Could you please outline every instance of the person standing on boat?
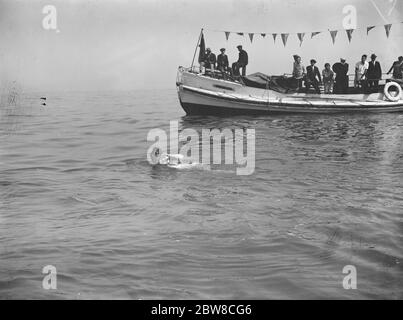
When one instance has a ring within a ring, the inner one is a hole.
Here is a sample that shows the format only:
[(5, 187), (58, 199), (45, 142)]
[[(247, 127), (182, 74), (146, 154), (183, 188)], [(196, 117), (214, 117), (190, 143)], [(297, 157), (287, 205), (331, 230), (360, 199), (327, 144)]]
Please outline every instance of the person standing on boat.
[(317, 61), (313, 59), (310, 61), (311, 65), (307, 67), (307, 74), (305, 83), (306, 89), (307, 94), (309, 90), (311, 86), (312, 85), (315, 89), (316, 93), (318, 94), (322, 93), (320, 91), (319, 85), (322, 81), (321, 76), (319, 70), (315, 65)]
[(325, 68), (322, 72), (324, 88), (324, 93), (327, 94), (331, 94), (333, 89), (334, 79), (334, 72), (331, 70), (329, 62), (325, 64)]
[(246, 74), (246, 67), (248, 64), (248, 55), (246, 51), (244, 49), (243, 51), (242, 45), (238, 45), (237, 47), (239, 52), (239, 56), (238, 61), (232, 64), (232, 68), (234, 75), (240, 75), (240, 70), (242, 67), (242, 76), (245, 76)]
[(378, 90), (379, 83), (379, 79), (380, 81), (382, 77), (382, 71), (380, 63), (376, 60), (377, 56), (374, 54), (371, 55), (371, 61), (369, 62), (368, 73), (367, 71), (368, 82), (369, 88), (372, 89)]
[(363, 54), (361, 58), (361, 61), (357, 62), (356, 66), (355, 67), (355, 82), (354, 84), (355, 88), (359, 88), (361, 85), (361, 87), (364, 92), (366, 91), (368, 82), (367, 81), (367, 74), (369, 66), (369, 64), (367, 61), (367, 55)]
[(302, 84), (304, 79), (306, 75), (306, 71), (304, 65), (302, 64), (302, 60), (300, 56), (298, 55), (294, 55), (293, 71), (292, 74), (293, 79), (295, 79), (297, 86), (298, 90), (302, 88)]
[(206, 51), (205, 62), (205, 66), (206, 68), (211, 70), (212, 73), (214, 73), (216, 61), (216, 55), (213, 53), (212, 53), (210, 48), (207, 48)]
[(229, 67), (229, 64), (228, 57), (225, 53), (225, 48), (221, 48), (220, 50), (221, 52), (217, 57), (217, 69), (222, 72), (223, 77), (225, 78), (225, 75)]
[(395, 61), (390, 69), (387, 74), (388, 75), (393, 71), (393, 79), (403, 79), (403, 56), (398, 57), (398, 61)]
[(340, 58), (340, 62), (334, 64), (332, 68), (333, 70), (336, 74), (335, 80), (336, 82), (333, 93), (341, 94), (345, 94), (348, 93), (349, 83), (349, 79), (348, 75), (349, 65), (344, 58)]

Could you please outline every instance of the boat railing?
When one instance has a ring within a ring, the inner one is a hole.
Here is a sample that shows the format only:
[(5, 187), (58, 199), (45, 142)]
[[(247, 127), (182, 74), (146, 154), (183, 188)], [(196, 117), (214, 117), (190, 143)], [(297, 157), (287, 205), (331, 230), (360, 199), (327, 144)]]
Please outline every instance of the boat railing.
[[(386, 73), (382, 73), (382, 75), (381, 79), (366, 79), (369, 81), (377, 81), (377, 80), (381, 83), (379, 83), (381, 86), (383, 81), (385, 85), (388, 81), (393, 80), (395, 80)], [(349, 86), (354, 86), (355, 82), (355, 74), (351, 73), (349, 75), (348, 73), (349, 81)], [(283, 75), (287, 77), (292, 77), (292, 74), (286, 73)]]
[[(180, 67), (185, 71), (196, 74), (218, 79), (224, 79), (228, 81), (237, 82), (241, 81), (239, 77), (233, 76), (228, 72), (223, 72), (219, 70), (215, 69), (208, 69), (203, 67), (197, 66), (193, 66), (188, 68)], [(385, 85), (388, 81), (395, 80), (386, 73), (382, 73), (381, 79), (366, 79), (369, 81), (379, 80), (379, 85)], [(355, 80), (355, 74), (353, 73), (348, 74), (349, 80), (349, 86), (354, 88)], [(288, 77), (292, 77), (292, 74), (284, 73), (283, 76)], [(323, 83), (319, 86), (323, 89)]]
[(184, 68), (184, 69), (189, 72), (193, 73), (202, 74), (207, 74), (205, 73), (212, 75), (221, 75), (222, 73), (223, 72), (217, 69), (210, 69), (202, 67), (196, 66), (192, 66), (194, 67)]
[(203, 67), (195, 66), (187, 68), (182, 69), (188, 72), (206, 76), (217, 79), (223, 79), (227, 81), (237, 82), (239, 77), (234, 76), (229, 72), (223, 71), (216, 69), (210, 69)]

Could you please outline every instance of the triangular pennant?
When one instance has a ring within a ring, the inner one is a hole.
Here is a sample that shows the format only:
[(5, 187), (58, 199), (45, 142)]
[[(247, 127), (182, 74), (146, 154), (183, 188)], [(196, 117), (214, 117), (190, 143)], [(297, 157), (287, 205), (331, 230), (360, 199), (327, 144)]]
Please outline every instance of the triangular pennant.
[(200, 63), (204, 61), (205, 59), (205, 44), (204, 35), (202, 32), (201, 35), (199, 47), (199, 53), (198, 62)]
[(273, 33), (272, 36), (273, 36), (274, 44), (276, 41), (277, 33)]
[(335, 41), (338, 31), (336, 30), (332, 31), (330, 31), (331, 39), (332, 37), (333, 44), (335, 44)]
[(242, 32), (238, 32), (237, 35), (244, 36), (244, 33)]
[(251, 43), (253, 42), (254, 33), (250, 33), (248, 34), (250, 39)]
[(322, 32), (312, 32), (311, 35), (311, 39), (317, 35), (321, 33)]
[(389, 39), (390, 32), (392, 25), (393, 24), (388, 24), (384, 25), (384, 26), (386, 33), (386, 34)]
[(282, 41), (284, 45), (285, 48), (287, 41), (289, 34), (287, 33), (282, 33), (281, 35)]
[(228, 41), (230, 33), (231, 32), (225, 32), (225, 36), (227, 41)]
[(368, 26), (367, 29), (367, 35), (370, 33), (368, 32), (375, 28), (375, 26)]
[(266, 33), (261, 33), (261, 35), (264, 39), (266, 35)]
[(350, 29), (346, 30), (347, 35), (349, 40), (349, 42), (351, 42), (352, 36), (352, 32), (353, 34), (354, 29)]
[(297, 33), (298, 38), (300, 42), (300, 46), (301, 46), (305, 35), (305, 33)]

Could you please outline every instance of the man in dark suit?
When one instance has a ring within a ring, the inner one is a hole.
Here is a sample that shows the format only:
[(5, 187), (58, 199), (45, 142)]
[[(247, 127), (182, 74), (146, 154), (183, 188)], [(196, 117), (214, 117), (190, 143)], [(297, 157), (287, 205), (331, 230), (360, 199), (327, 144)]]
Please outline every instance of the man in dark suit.
[(239, 51), (239, 57), (237, 62), (233, 63), (232, 67), (234, 75), (239, 75), (240, 73), (240, 68), (242, 68), (242, 76), (245, 76), (246, 74), (246, 67), (248, 63), (248, 55), (246, 51), (242, 49), (242, 45), (238, 45), (237, 47)]
[(312, 85), (315, 89), (316, 93), (320, 94), (321, 92), (320, 91), (319, 84), (322, 82), (321, 77), (319, 70), (315, 65), (317, 61), (313, 59), (310, 61), (311, 65), (307, 67), (307, 73), (305, 82), (306, 90), (307, 94), (309, 90)]
[(205, 62), (205, 67), (206, 69), (210, 69), (213, 73), (215, 69), (216, 60), (216, 57), (214, 53), (212, 53), (210, 48), (208, 48), (206, 49)]
[(228, 69), (229, 65), (228, 57), (225, 53), (225, 48), (221, 48), (220, 50), (221, 52), (222, 53), (217, 56), (217, 69), (221, 71), (222, 72), (226, 71)]
[(340, 58), (340, 62), (334, 64), (332, 68), (336, 75), (335, 79), (336, 83), (333, 92), (337, 94), (344, 94), (348, 93), (349, 83), (349, 79), (348, 75), (349, 65), (344, 58)]
[(221, 52), (222, 53), (217, 56), (217, 68), (220, 72), (221, 71), (223, 78), (225, 79), (227, 78), (226, 73), (228, 71), (229, 65), (228, 57), (225, 53), (225, 48), (221, 48), (220, 50)]
[(377, 56), (374, 54), (371, 55), (371, 60), (369, 63), (369, 67), (367, 73), (368, 82), (370, 90), (371, 89), (378, 90), (379, 82), (379, 81), (382, 77), (382, 71), (380, 63), (376, 60)]

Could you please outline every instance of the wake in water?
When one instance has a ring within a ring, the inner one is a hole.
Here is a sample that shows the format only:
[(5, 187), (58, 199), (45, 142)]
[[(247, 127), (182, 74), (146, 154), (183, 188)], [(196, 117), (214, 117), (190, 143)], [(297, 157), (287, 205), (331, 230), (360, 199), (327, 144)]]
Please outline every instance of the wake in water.
[(148, 157), (148, 162), (152, 164), (155, 167), (162, 166), (179, 170), (199, 170), (210, 171), (215, 173), (219, 172), (224, 173), (234, 174), (234, 170), (221, 169), (213, 168), (209, 165), (190, 160), (181, 154), (170, 154), (164, 153), (159, 147), (154, 147), (150, 153)]

